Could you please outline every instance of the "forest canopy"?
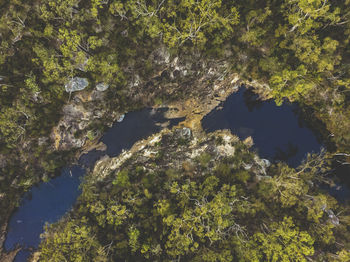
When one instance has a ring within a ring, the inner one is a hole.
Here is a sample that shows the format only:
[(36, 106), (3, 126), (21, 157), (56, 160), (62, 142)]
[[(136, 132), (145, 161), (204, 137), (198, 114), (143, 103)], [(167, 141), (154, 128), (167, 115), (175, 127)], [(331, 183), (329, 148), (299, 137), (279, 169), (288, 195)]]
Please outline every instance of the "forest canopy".
[[(66, 92), (65, 86), (78, 77), (88, 81), (85, 91), (91, 92), (100, 83), (108, 87), (103, 105), (106, 115), (115, 116), (115, 112), (122, 113), (141, 107), (156, 105), (193, 96), (191, 82), (195, 76), (188, 76), (186, 85), (173, 85), (170, 93), (161, 97), (159, 89), (151, 80), (148, 85), (129, 85), (138, 81), (135, 75), (160, 78), (168, 75), (154, 75), (158, 64), (148, 58), (156, 48), (163, 47), (170, 55), (164, 61), (166, 67), (178, 58), (184, 57), (203, 62), (214, 61), (218, 64), (224, 61), (228, 66), (226, 73), (236, 72), (241, 79), (256, 83), (260, 90), (279, 105), (286, 101), (298, 103), (321, 133), (322, 138), (331, 144), (330, 151), (346, 156), (350, 154), (350, 68), (349, 54), (350, 26), (350, 0), (164, 0), (1, 0), (0, 8), (0, 179), (1, 208), (8, 211), (15, 207), (22, 193), (35, 183), (45, 179), (74, 158), (76, 148), (62, 152), (55, 147), (55, 135), (52, 131), (64, 114), (63, 109), (72, 99), (72, 92)], [(205, 173), (191, 182), (181, 179), (165, 179), (162, 173), (155, 188), (149, 188), (147, 182), (140, 184), (142, 177), (152, 176), (133, 169), (121, 170), (112, 183), (111, 195), (123, 204), (133, 193), (137, 201), (150, 207), (146, 210), (136, 203), (129, 212), (125, 204), (116, 205), (93, 185), (89, 190), (85, 184), (80, 213), (58, 232), (55, 240), (64, 243), (61, 250), (54, 250), (55, 242), (49, 237), (42, 248), (44, 258), (56, 257), (58, 261), (68, 254), (75, 261), (85, 261), (87, 255), (103, 259), (107, 250), (137, 258), (171, 259), (182, 255), (198, 261), (199, 249), (209, 262), (218, 256), (223, 261), (237, 258), (248, 261), (261, 260), (282, 261), (286, 259), (285, 251), (297, 262), (314, 255), (331, 259), (349, 260), (348, 249), (339, 247), (333, 224), (324, 219), (326, 210), (320, 211), (325, 202), (333, 207), (333, 202), (328, 195), (309, 191), (308, 178), (290, 179), (296, 174), (305, 175), (282, 164), (273, 168), (270, 183), (263, 182), (252, 190), (244, 184), (252, 175), (238, 168), (227, 171), (225, 162), (217, 165), (221, 172)], [(91, 141), (105, 128), (106, 124), (102, 120), (85, 124)], [(247, 233), (237, 217), (246, 223), (251, 216), (258, 220), (262, 216), (265, 222)], [(108, 242), (93, 238), (103, 232), (113, 232), (122, 225), (122, 231), (112, 237), (107, 235)], [(134, 217), (143, 218), (148, 215), (150, 220), (141, 227), (133, 221)], [(136, 104), (129, 97), (153, 95), (152, 101), (140, 98)], [(208, 225), (198, 218), (198, 212), (206, 216), (213, 223)], [(164, 171), (169, 177), (173, 171), (181, 178), (183, 170)], [(288, 211), (285, 215), (275, 214), (279, 208)], [(241, 196), (254, 198), (251, 202), (236, 198)], [(0, 222), (5, 224), (8, 214), (0, 216)], [(77, 244), (77, 248), (73, 253), (70, 240)], [(281, 247), (287, 242), (291, 246), (287, 251)], [(226, 237), (225, 231), (234, 232), (233, 237)], [(91, 227), (87, 224), (95, 220), (98, 226)], [(75, 132), (72, 136), (76, 138), (84, 133)], [(149, 238), (157, 232), (153, 243)], [(182, 248), (178, 249), (174, 243), (181, 243)], [(236, 229), (236, 221), (242, 231)], [(185, 195), (200, 202), (189, 200)], [(237, 183), (236, 176), (242, 180)]]
[[(71, 78), (78, 75), (88, 77), (92, 84), (102, 81), (118, 89), (122, 89), (125, 84), (124, 62), (136, 56), (135, 50), (147, 48), (161, 41), (176, 53), (183, 52), (200, 52), (204, 55), (219, 57), (226, 48), (233, 50), (235, 54), (228, 60), (232, 65), (232, 70), (240, 73), (242, 77), (251, 78), (268, 84), (271, 89), (269, 93), (279, 105), (285, 99), (304, 103), (314, 109), (317, 116), (325, 122), (329, 131), (334, 134), (333, 141), (343, 150), (348, 149), (349, 133), (344, 131), (349, 129), (349, 74), (348, 47), (350, 31), (349, 24), (349, 1), (305, 0), (263, 1), (187, 0), (135, 0), (131, 1), (73, 0), (52, 1), (48, 0), (25, 1), (21, 0), (11, 1), (2, 1), (1, 7), (0, 36), (1, 40), (0, 53), (0, 94), (1, 116), (0, 128), (2, 145), (7, 148), (13, 148), (16, 141), (28, 137), (36, 137), (52, 126), (57, 120), (57, 113), (66, 100), (63, 86)], [(41, 110), (44, 103), (46, 110)], [(340, 127), (336, 122), (343, 122)]]
[[(88, 176), (83, 186), (83, 191), (73, 212), (61, 221), (46, 228), (45, 238), (40, 247), (40, 258), (44, 261), (246, 261), (346, 261), (350, 258), (349, 210), (318, 187), (326, 170), (322, 155), (312, 155), (296, 170), (282, 163), (272, 166), (260, 159), (236, 138), (218, 132), (198, 139), (188, 139), (181, 145), (179, 141), (178, 131), (168, 132), (153, 146), (147, 145), (144, 149), (135, 152), (125, 161), (117, 158), (103, 160)], [(155, 152), (154, 156), (146, 156), (146, 152)], [(115, 169), (115, 163), (120, 163), (119, 167)]]

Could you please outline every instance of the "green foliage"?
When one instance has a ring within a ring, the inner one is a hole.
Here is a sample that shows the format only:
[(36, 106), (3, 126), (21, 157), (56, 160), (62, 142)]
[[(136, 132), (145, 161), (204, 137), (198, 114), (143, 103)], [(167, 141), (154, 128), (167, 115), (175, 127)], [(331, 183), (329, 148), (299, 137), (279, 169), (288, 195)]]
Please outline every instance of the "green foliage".
[[(228, 59), (237, 73), (269, 85), (264, 89), (279, 105), (285, 100), (296, 101), (313, 109), (315, 116), (324, 122), (338, 150), (350, 153), (350, 106), (349, 102), (350, 80), (349, 52), (350, 30), (350, 1), (297, 0), (269, 1), (175, 0), (115, 0), (111, 1), (93, 0), (32, 0), (2, 1), (0, 13), (0, 138), (1, 152), (7, 155), (12, 167), (8, 174), (23, 174), (18, 181), (20, 186), (26, 188), (39, 179), (30, 166), (40, 167), (40, 171), (52, 172), (63, 163), (58, 156), (52, 157), (50, 146), (36, 150), (38, 138), (49, 133), (57, 123), (62, 107), (69, 97), (63, 86), (73, 76), (87, 77), (91, 83), (105, 82), (111, 86), (111, 95), (106, 101), (106, 107), (115, 108), (119, 101), (125, 101), (125, 93), (135, 95), (140, 90), (131, 90), (125, 84), (126, 74), (130, 75), (129, 64), (138, 59), (137, 66), (147, 68), (146, 76), (152, 76), (156, 68), (147, 57), (161, 41), (178, 57), (199, 52), (202, 58), (204, 54), (223, 54), (228, 50), (234, 50), (234, 54)], [(85, 186), (77, 217), (62, 227), (49, 229), (54, 231), (42, 246), (43, 261), (105, 261), (108, 252), (115, 260), (122, 259), (131, 261), (141, 259), (162, 261), (180, 259), (199, 261), (235, 261), (282, 260), (288, 257), (300, 262), (320, 247), (332, 253), (330, 260), (347, 261), (349, 256), (348, 246), (339, 251), (339, 229), (328, 221), (324, 207), (338, 209), (333, 198), (317, 191), (311, 182), (319, 171), (319, 162), (294, 170), (283, 164), (272, 167), (270, 175), (258, 182), (251, 172), (242, 170), (241, 164), (252, 161), (252, 155), (237, 146), (234, 159), (216, 162), (206, 153), (198, 157), (201, 167), (185, 174), (182, 170), (168, 167), (158, 173), (133, 168), (123, 169), (110, 179), (111, 185), (104, 184), (106, 192), (102, 194), (97, 186), (89, 189)], [(12, 176), (8, 175), (2, 189), (12, 184)], [(161, 104), (162, 94), (155, 93), (155, 103)], [(188, 140), (178, 140), (179, 145), (188, 145)], [(158, 160), (164, 158), (163, 151), (159, 151)], [(281, 242), (290, 247), (281, 249)], [(90, 131), (89, 138), (94, 139)]]
[[(159, 169), (152, 161), (142, 165), (143, 153), (122, 165), (116, 175), (113, 171), (101, 181), (95, 182), (94, 173), (89, 177), (83, 187), (83, 193), (73, 214), (75, 223), (79, 225), (88, 225), (88, 229), (95, 234), (97, 243), (88, 249), (89, 254), (99, 246), (108, 247), (108, 260), (149, 261), (172, 261), (178, 259), (189, 261), (305, 261), (312, 257), (317, 259), (326, 254), (341, 261), (347, 257), (347, 251), (338, 249), (334, 244), (336, 240), (344, 244), (350, 236), (345, 224), (339, 231), (328, 217), (329, 210), (340, 211), (339, 207), (333, 198), (319, 191), (312, 186), (323, 167), (322, 156), (310, 156), (308, 160), (297, 169), (293, 169), (284, 164), (280, 164), (270, 167), (268, 173), (257, 181), (254, 172), (241, 169), (236, 163), (235, 158), (244, 159), (245, 151), (242, 145), (240, 150), (238, 142), (234, 157), (208, 162), (213, 154), (205, 153), (191, 163), (186, 160), (179, 160), (191, 166), (191, 172), (186, 172), (182, 169), (167, 169), (171, 162), (165, 163)], [(61, 238), (54, 227), (48, 230), (47, 237), (41, 245), (46, 257), (52, 255), (60, 257), (59, 251), (50, 244)], [(61, 232), (73, 230), (62, 221), (55, 227), (65, 227)], [(95, 252), (90, 259), (97, 259)], [(82, 249), (73, 251), (79, 253)], [(80, 238), (74, 241), (81, 242)], [(176, 144), (175, 140), (169, 140)]]
[(269, 261), (274, 262), (281, 261), (285, 262), (290, 261), (307, 262), (306, 256), (311, 256), (314, 254), (314, 250), (313, 245), (314, 241), (310, 235), (306, 231), (301, 231), (295, 226), (291, 217), (285, 217), (281, 223), (275, 223), (271, 224), (271, 229), (266, 229), (270, 231), (263, 233), (258, 233), (253, 236), (257, 244), (259, 249), (263, 255), (263, 257), (260, 257), (260, 261)]
[(198, 157), (199, 163), (200, 161), (201, 166), (206, 167), (207, 167), (207, 166), (211, 159), (211, 155), (207, 153), (203, 152), (205, 153), (203, 153)]
[(115, 180), (112, 183), (115, 185), (122, 187), (126, 187), (130, 185), (129, 177), (128, 174), (128, 170), (125, 169), (125, 170), (120, 171), (116, 176)]
[(94, 234), (90, 227), (86, 226), (84, 222), (86, 222), (86, 218), (82, 217), (81, 221), (68, 221), (65, 225), (65, 227), (53, 234), (53, 238), (47, 240), (41, 250), (41, 261), (52, 261), (56, 262), (61, 261), (81, 261), (79, 262), (88, 261), (98, 261), (100, 262), (107, 261), (107, 255), (103, 247), (99, 245), (99, 244), (94, 237)]

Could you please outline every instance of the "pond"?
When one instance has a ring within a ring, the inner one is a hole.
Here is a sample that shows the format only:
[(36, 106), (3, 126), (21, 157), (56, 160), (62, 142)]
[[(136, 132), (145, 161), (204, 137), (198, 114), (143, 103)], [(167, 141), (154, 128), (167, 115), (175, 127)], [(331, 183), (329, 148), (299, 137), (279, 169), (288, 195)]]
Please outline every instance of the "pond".
[(40, 242), (40, 235), (43, 231), (45, 223), (50, 223), (57, 222), (66, 212), (70, 210), (80, 193), (79, 187), (87, 168), (93, 167), (94, 163), (101, 157), (107, 154), (111, 157), (118, 155), (124, 149), (129, 149), (134, 143), (155, 133), (162, 129), (162, 125), (169, 121), (169, 126), (175, 125), (184, 119), (173, 119), (169, 120), (164, 117), (164, 112), (168, 109), (146, 109), (139, 111), (128, 113), (122, 122), (117, 122), (102, 136), (101, 141), (107, 145), (106, 151), (101, 151), (93, 150), (79, 159), (79, 165), (64, 168), (61, 175), (47, 182), (42, 183), (32, 188), (23, 198), (18, 209), (14, 212), (9, 221), (8, 230), (4, 246), (6, 251), (13, 250), (18, 244), (23, 249), (16, 255), (15, 262), (21, 262), (26, 261), (33, 248), (37, 248)]
[(240, 90), (230, 96), (221, 106), (204, 117), (202, 121), (202, 125), (205, 130), (210, 132), (220, 129), (229, 129), (233, 133), (244, 139), (250, 136), (253, 137), (254, 147), (258, 152), (261, 157), (269, 159), (271, 161), (286, 161), (290, 166), (294, 167), (298, 166), (308, 153), (314, 152), (318, 153), (323, 145), (317, 138), (317, 134), (313, 133), (311, 129), (307, 128), (305, 122), (298, 116), (298, 105), (285, 102), (282, 106), (277, 106), (273, 100), (263, 101), (257, 100), (257, 95), (248, 89), (240, 88)]
[[(298, 167), (306, 157), (308, 153), (319, 153), (321, 148), (325, 146), (321, 140), (321, 136), (310, 128), (309, 124), (304, 118), (298, 105), (284, 102), (282, 106), (277, 106), (273, 100), (264, 101), (258, 100), (258, 96), (250, 90), (243, 87), (241, 87), (238, 92), (232, 94), (220, 105), (203, 118), (202, 123), (203, 129), (209, 132), (221, 129), (229, 129), (233, 133), (244, 139), (250, 136), (252, 137), (254, 144), (253, 148), (258, 151), (259, 156), (267, 159), (272, 162), (285, 161), (292, 167)], [(339, 165), (332, 170), (334, 175), (341, 179), (341, 183), (334, 187), (324, 186), (323, 188), (340, 201), (347, 201), (350, 197), (349, 181), (350, 175), (350, 165)]]
[[(63, 168), (62, 175), (38, 186), (32, 188), (24, 197), (19, 207), (12, 216), (9, 223), (7, 237), (4, 245), (6, 250), (11, 250), (18, 245), (24, 248), (16, 256), (15, 261), (22, 262), (29, 256), (31, 248), (37, 248), (40, 241), (40, 235), (46, 222), (51, 223), (58, 221), (72, 206), (80, 193), (79, 186), (87, 168), (92, 168), (97, 160), (106, 154), (112, 157), (121, 153), (123, 149), (128, 149), (137, 141), (161, 130), (163, 125), (168, 121), (171, 127), (184, 119), (166, 120), (163, 113), (168, 109), (145, 109), (140, 111), (128, 113), (123, 121), (115, 123), (103, 136), (100, 140), (107, 145), (106, 151), (93, 150), (80, 158), (76, 166)], [(242, 87), (238, 92), (231, 95), (224, 103), (204, 117), (202, 124), (205, 131), (212, 131), (220, 129), (229, 129), (243, 139), (252, 136), (254, 143), (254, 147), (259, 153), (261, 157), (266, 158), (273, 162), (280, 161), (285, 161), (292, 167), (298, 166), (305, 157), (307, 153), (318, 152), (323, 145), (321, 141), (317, 139), (318, 135), (311, 130), (300, 115), (297, 104), (284, 103), (280, 108), (272, 101), (258, 101), (255, 94)], [(343, 198), (350, 198), (350, 192), (346, 187), (340, 186), (336, 188), (327, 189), (332, 195)]]

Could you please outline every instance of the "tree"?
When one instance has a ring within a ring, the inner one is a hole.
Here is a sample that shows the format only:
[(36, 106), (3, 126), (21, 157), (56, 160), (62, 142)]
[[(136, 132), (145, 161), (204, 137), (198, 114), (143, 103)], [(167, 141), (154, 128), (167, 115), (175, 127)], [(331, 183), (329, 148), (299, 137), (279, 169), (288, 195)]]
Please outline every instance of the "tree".
[(275, 223), (271, 224), (270, 228), (265, 227), (263, 228), (267, 231), (263, 233), (256, 233), (254, 236), (254, 240), (256, 241), (257, 247), (261, 253), (260, 260), (263, 261), (275, 262), (279, 261), (284, 262), (291, 261), (302, 262), (306, 262), (308, 256), (312, 256), (314, 254), (314, 250), (313, 245), (314, 241), (308, 233), (304, 231), (300, 231), (298, 227), (295, 226), (291, 217), (284, 217), (283, 222)]

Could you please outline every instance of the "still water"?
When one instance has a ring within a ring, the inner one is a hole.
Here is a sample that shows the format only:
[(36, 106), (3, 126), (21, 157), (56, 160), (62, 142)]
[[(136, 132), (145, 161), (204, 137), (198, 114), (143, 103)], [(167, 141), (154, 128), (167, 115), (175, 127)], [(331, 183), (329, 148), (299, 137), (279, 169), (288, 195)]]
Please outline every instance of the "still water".
[[(77, 166), (64, 168), (60, 176), (31, 189), (23, 199), (19, 207), (10, 218), (7, 237), (4, 244), (6, 250), (10, 250), (19, 245), (23, 248), (16, 257), (15, 262), (24, 262), (30, 253), (30, 248), (37, 248), (40, 242), (40, 235), (46, 222), (51, 223), (58, 221), (72, 206), (80, 193), (79, 186), (85, 172), (85, 168), (91, 168), (98, 159), (104, 155), (117, 156), (124, 149), (128, 149), (137, 141), (161, 130), (161, 125), (168, 121), (163, 115), (166, 109), (146, 109), (136, 112), (128, 113), (122, 122), (114, 124), (104, 135), (100, 140), (107, 145), (106, 151), (99, 151), (93, 150), (80, 158)], [(306, 124), (299, 115), (297, 105), (286, 103), (277, 107), (273, 101), (258, 101), (253, 93), (248, 90), (242, 88), (237, 92), (233, 94), (218, 108), (209, 113), (202, 121), (203, 128), (208, 132), (220, 129), (229, 129), (243, 139), (252, 136), (254, 143), (254, 147), (259, 153), (261, 157), (266, 158), (273, 162), (280, 161), (285, 161), (292, 167), (298, 166), (308, 153), (314, 152), (318, 153), (323, 144)], [(340, 190), (329, 189), (331, 194), (343, 197), (350, 196), (350, 192), (340, 186)], [(169, 126), (175, 125), (183, 119), (170, 120)]]
[[(239, 91), (228, 97), (226, 101), (203, 118), (202, 123), (203, 128), (208, 132), (220, 129), (229, 129), (233, 133), (244, 139), (250, 136), (253, 138), (254, 144), (253, 148), (258, 151), (260, 157), (268, 159), (272, 162), (285, 161), (292, 167), (298, 167), (306, 157), (308, 153), (318, 153), (322, 147), (325, 147), (322, 142), (319, 134), (313, 131), (303, 117), (297, 104), (293, 104), (285, 102), (282, 106), (277, 106), (273, 100), (265, 101), (257, 100), (257, 95), (250, 90), (242, 87)], [(334, 187), (324, 186), (323, 188), (340, 201), (347, 201), (350, 197), (350, 183), (349, 179), (350, 175), (350, 165), (336, 165), (332, 173), (342, 181)]]
[(122, 122), (116, 122), (104, 135), (100, 140), (107, 145), (107, 151), (99, 151), (93, 150), (79, 159), (78, 165), (70, 167), (64, 168), (61, 175), (47, 182), (39, 184), (26, 193), (21, 202), (19, 207), (13, 214), (9, 222), (8, 231), (4, 245), (6, 250), (13, 250), (18, 244), (23, 249), (16, 255), (15, 262), (24, 262), (28, 257), (32, 248), (37, 248), (40, 242), (40, 235), (43, 231), (45, 223), (52, 223), (58, 221), (66, 212), (70, 210), (80, 193), (79, 186), (85, 173), (85, 168), (92, 167), (97, 160), (104, 155), (108, 155), (112, 157), (117, 155), (124, 149), (129, 149), (136, 142), (154, 133), (158, 132), (162, 129), (161, 125), (169, 121), (170, 126), (175, 125), (183, 119), (177, 119), (167, 120), (164, 116), (165, 109), (144, 109), (144, 110), (128, 113)]
[(306, 123), (298, 116), (298, 106), (295, 104), (285, 103), (281, 106), (276, 106), (275, 102), (271, 100), (267, 101), (258, 101), (256, 95), (249, 90), (242, 88), (239, 91), (233, 94), (221, 105), (221, 109), (214, 110), (204, 117), (202, 122), (203, 128), (207, 131), (214, 131), (220, 129), (230, 129), (232, 133), (237, 134), (242, 140), (250, 136), (253, 138), (255, 148), (261, 157), (274, 161), (282, 160), (287, 162), (290, 166), (297, 167), (305, 157), (307, 153), (315, 152), (319, 152), (322, 144), (317, 137), (310, 129), (306, 127)]

